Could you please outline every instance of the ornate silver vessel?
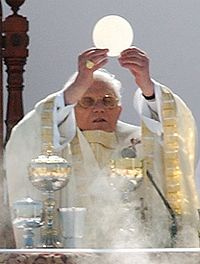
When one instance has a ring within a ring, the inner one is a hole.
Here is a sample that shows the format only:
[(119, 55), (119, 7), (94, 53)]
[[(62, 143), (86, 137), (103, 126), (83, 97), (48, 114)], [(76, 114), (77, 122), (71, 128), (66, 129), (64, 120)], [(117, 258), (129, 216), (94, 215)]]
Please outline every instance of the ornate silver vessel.
[(68, 161), (63, 158), (58, 156), (51, 151), (46, 151), (46, 154), (41, 154), (36, 158), (32, 159), (28, 169), (29, 174), (29, 178), (33, 185), (38, 189), (48, 196), (44, 203), (44, 226), (41, 231), (42, 236), (41, 247), (52, 248), (57, 248), (62, 246), (58, 232), (55, 226), (57, 210), (56, 212), (56, 202), (54, 198), (54, 192), (63, 188), (68, 183), (71, 172), (71, 166)]

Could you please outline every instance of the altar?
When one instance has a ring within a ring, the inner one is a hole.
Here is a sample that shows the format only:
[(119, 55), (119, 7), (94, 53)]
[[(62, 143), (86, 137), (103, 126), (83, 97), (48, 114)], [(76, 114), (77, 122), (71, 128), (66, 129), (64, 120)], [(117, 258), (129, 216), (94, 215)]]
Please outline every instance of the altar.
[(112, 264), (116, 263), (125, 264), (156, 264), (160, 263), (165, 264), (171, 263), (194, 264), (200, 264), (200, 250), (195, 248), (180, 248), (174, 249), (168, 248), (166, 249), (94, 249), (52, 249), (54, 250), (46, 249), (34, 249), (28, 250), (24, 249), (12, 250), (0, 250), (0, 263), (12, 264), (16, 263), (27, 264), (54, 264), (58, 263), (75, 264)]

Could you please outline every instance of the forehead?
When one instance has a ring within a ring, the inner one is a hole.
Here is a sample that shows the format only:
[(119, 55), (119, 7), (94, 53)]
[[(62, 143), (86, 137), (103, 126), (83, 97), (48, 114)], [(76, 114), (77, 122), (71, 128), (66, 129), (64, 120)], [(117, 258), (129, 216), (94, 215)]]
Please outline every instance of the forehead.
[(111, 84), (108, 83), (103, 81), (97, 80), (95, 80), (85, 93), (84, 96), (93, 96), (93, 97), (97, 96), (97, 97), (106, 95), (107, 94), (111, 95), (116, 96), (115, 92), (112, 87)]

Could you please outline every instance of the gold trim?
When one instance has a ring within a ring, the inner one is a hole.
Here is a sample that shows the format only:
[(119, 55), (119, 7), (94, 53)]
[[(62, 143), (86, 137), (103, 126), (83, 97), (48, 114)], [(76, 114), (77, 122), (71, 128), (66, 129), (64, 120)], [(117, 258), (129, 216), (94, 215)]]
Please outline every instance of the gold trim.
[(53, 149), (53, 115), (54, 101), (54, 97), (43, 103), (43, 109), (41, 115), (41, 134), (42, 148), (42, 152), (46, 153), (48, 151), (52, 151)]
[[(180, 164), (179, 153), (179, 148), (181, 140), (182, 140), (179, 135), (177, 125), (177, 113), (176, 104), (172, 94), (167, 87), (161, 90), (161, 96), (162, 100), (161, 107), (162, 107), (161, 112), (163, 127), (163, 149), (162, 153), (163, 157), (163, 166), (164, 184), (165, 188), (163, 191), (166, 197), (172, 208), (177, 215), (181, 215), (184, 209), (183, 206), (184, 202), (182, 186), (182, 173)], [(147, 127), (143, 121), (142, 124), (142, 135), (144, 158), (144, 171), (149, 170), (154, 174), (154, 161), (155, 157), (154, 148), (155, 148), (154, 135)]]
[(177, 113), (176, 104), (172, 94), (167, 88), (161, 90), (162, 96), (162, 108), (161, 112), (162, 114), (163, 128), (163, 132), (164, 164), (165, 186), (165, 193), (168, 201), (176, 214), (180, 215), (184, 212), (183, 203), (183, 199), (182, 184), (181, 186), (182, 180), (182, 172), (180, 168), (179, 151), (179, 136), (177, 126)]

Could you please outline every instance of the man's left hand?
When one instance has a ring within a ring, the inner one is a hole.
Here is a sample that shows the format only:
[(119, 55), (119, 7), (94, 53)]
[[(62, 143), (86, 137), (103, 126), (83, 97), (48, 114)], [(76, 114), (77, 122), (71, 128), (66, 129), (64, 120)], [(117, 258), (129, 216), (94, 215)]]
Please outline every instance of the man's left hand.
[(126, 68), (130, 70), (130, 72), (134, 75), (136, 84), (140, 87), (142, 91), (145, 96), (152, 96), (154, 93), (154, 85), (150, 77), (149, 68), (149, 59), (146, 53), (140, 49), (139, 49), (135, 47), (131, 47), (121, 52), (120, 56), (118, 59), (121, 66)]

